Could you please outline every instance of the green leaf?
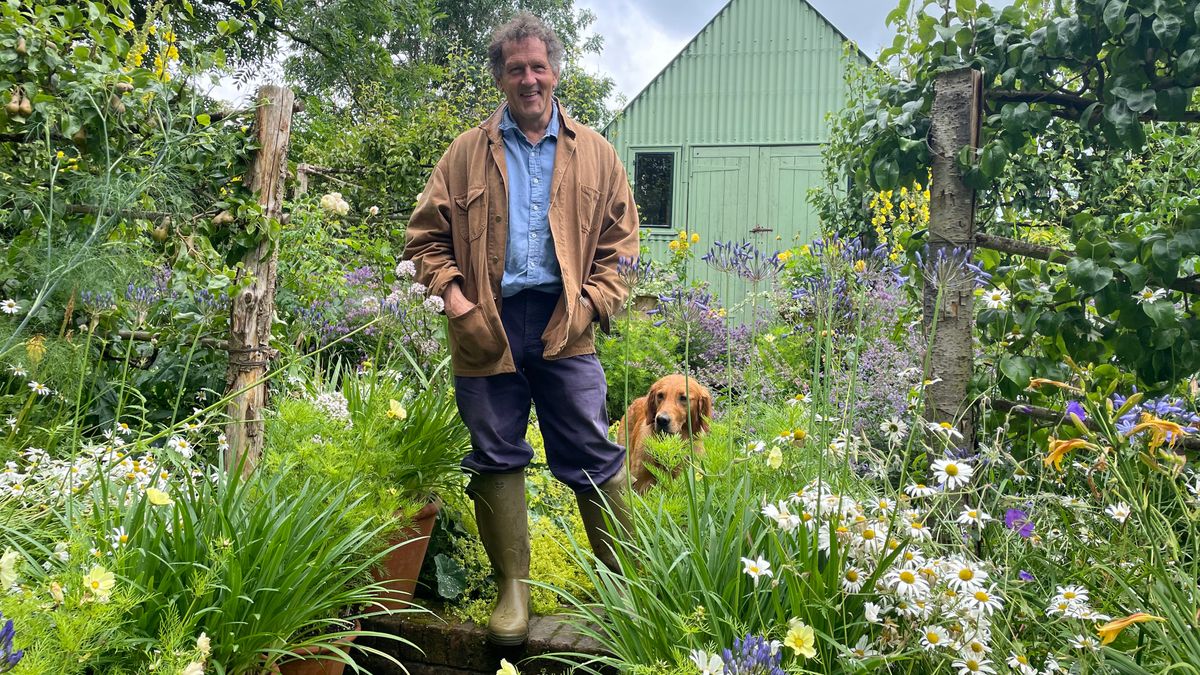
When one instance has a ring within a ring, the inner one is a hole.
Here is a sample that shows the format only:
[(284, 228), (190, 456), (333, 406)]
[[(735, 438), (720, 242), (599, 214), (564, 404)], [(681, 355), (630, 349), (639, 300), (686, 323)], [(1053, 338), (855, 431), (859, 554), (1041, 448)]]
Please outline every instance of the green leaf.
[(467, 584), (466, 571), (463, 565), (451, 556), (444, 553), (439, 553), (434, 558), (436, 571), (437, 589), (439, 596), (449, 600), (457, 599), (465, 590)]
[(984, 176), (988, 178), (994, 178), (1000, 175), (1003, 170), (1008, 159), (1008, 153), (1003, 144), (998, 141), (992, 141), (985, 146), (982, 153), (979, 167)]
[(1200, 69), (1200, 49), (1192, 48), (1182, 52), (1176, 60), (1174, 66), (1176, 81), (1181, 84), (1187, 84), (1194, 81), (1195, 76)]
[(1119, 269), (1129, 282), (1132, 291), (1136, 292), (1144, 288), (1149, 277), (1149, 270), (1142, 264), (1135, 262), (1118, 262), (1117, 264)]
[(1027, 387), (1033, 374), (1033, 362), (1029, 357), (1015, 356), (1006, 356), (1001, 359), (999, 367), (1002, 374), (1011, 381), (1021, 387)]
[(1127, 4), (1126, 0), (1109, 0), (1104, 9), (1103, 16), (1103, 20), (1105, 25), (1113, 35), (1119, 35), (1124, 29), (1126, 25), (1126, 14)]
[(897, 188), (899, 183), (899, 165), (892, 155), (889, 154), (878, 157), (872, 164), (872, 176), (877, 186), (882, 190), (891, 190)]
[(202, 126), (208, 127), (211, 123), (211, 118), (209, 114), (205, 113), (201, 113), (196, 116), (197, 122)]
[(1101, 260), (1106, 259), (1111, 256), (1113, 249), (1107, 242), (1102, 239), (1095, 241), (1092, 240), (1091, 236), (1098, 236), (1093, 234), (1093, 235), (1081, 238), (1076, 245), (1076, 253), (1083, 257), (1095, 260)]
[(1170, 300), (1160, 300), (1153, 302), (1145, 303), (1140, 306), (1148, 317), (1160, 328), (1164, 328), (1169, 327), (1175, 324), (1177, 319), (1175, 306)]
[(1099, 265), (1095, 261), (1084, 258), (1074, 258), (1065, 265), (1068, 276), (1072, 283), (1088, 294), (1093, 294), (1101, 290), (1110, 283), (1114, 275), (1113, 268)]
[(1187, 92), (1181, 87), (1176, 86), (1163, 89), (1158, 91), (1155, 107), (1162, 119), (1182, 118), (1186, 110), (1189, 100)]
[(1113, 87), (1112, 94), (1125, 102), (1129, 109), (1140, 115), (1152, 109), (1156, 100), (1156, 93), (1153, 89), (1133, 90), (1126, 87)]
[(1172, 47), (1179, 36), (1183, 24), (1182, 20), (1179, 16), (1172, 14), (1165, 14), (1160, 12), (1154, 19), (1152, 23), (1152, 29), (1154, 34), (1159, 40), (1164, 49)]
[(955, 0), (955, 5), (956, 13), (961, 17), (970, 14), (974, 14), (977, 8), (976, 0)]

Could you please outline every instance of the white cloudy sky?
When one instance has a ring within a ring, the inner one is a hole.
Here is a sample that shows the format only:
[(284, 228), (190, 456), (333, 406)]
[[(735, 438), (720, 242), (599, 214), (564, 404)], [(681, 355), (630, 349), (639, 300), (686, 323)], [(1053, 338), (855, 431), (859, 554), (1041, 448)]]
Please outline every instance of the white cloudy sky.
[[(576, 6), (589, 8), (598, 17), (591, 29), (605, 38), (604, 52), (599, 55), (589, 55), (583, 64), (589, 71), (612, 75), (619, 93), (631, 99), (681, 51), (684, 46), (726, 5), (728, 0), (576, 0)], [(884, 45), (890, 43), (894, 33), (884, 24), (884, 18), (897, 4), (896, 0), (808, 0), (810, 4), (870, 56), (874, 57)]]

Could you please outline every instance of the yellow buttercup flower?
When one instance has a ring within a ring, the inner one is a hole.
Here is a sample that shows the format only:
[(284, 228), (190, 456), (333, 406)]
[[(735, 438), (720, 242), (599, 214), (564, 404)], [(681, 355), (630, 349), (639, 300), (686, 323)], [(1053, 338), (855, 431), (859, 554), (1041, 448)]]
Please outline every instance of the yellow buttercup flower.
[(1139, 612), (1122, 618), (1114, 620), (1100, 626), (1096, 629), (1101, 641), (1101, 645), (1107, 645), (1114, 641), (1119, 634), (1126, 628), (1135, 623), (1141, 623), (1151, 621), (1165, 622), (1165, 619), (1142, 612)]

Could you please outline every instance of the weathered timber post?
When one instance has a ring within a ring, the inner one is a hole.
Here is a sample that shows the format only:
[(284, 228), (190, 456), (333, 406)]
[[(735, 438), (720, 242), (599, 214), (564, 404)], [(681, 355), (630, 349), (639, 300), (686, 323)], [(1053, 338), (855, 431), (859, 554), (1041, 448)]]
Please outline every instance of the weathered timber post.
[(969, 68), (940, 74), (935, 81), (931, 118), (930, 141), (932, 160), (930, 215), (923, 298), (923, 322), (926, 335), (931, 336), (929, 377), (936, 381), (927, 388), (926, 416), (929, 421), (954, 423), (966, 445), (973, 445), (973, 420), (967, 408), (967, 391), (973, 368), (974, 276), (963, 268), (975, 249), (975, 192), (963, 183), (957, 157), (962, 146), (977, 148), (980, 124), (982, 82), (981, 73)]
[[(277, 260), (277, 250), (265, 232), (257, 245), (244, 256), (238, 275), (238, 282), (249, 280), (249, 284), (234, 298), (231, 314), (226, 394), (242, 391), (228, 403), (226, 434), (229, 448), (224, 455), (228, 471), (240, 465), (244, 474), (252, 472), (260, 456), (264, 442), (262, 412), (266, 405), (267, 389), (262, 380), (273, 352), (270, 347), (270, 332), (273, 315)], [(257, 195), (265, 219), (280, 220), (284, 193), (284, 177), (295, 94), (288, 88), (268, 84), (258, 90), (255, 126), (259, 148), (254, 156), (247, 185)]]

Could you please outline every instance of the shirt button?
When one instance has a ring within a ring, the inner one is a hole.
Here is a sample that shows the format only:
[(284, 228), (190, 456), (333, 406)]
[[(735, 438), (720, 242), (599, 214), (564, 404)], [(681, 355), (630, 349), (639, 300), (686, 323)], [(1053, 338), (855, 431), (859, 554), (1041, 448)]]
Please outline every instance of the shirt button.
[(532, 179), (533, 184), (535, 184), (535, 185), (540, 183), (540, 179), (535, 177), (535, 178)]
[(495, 222), (499, 222), (501, 221), (501, 217), (500, 215), (496, 215), (494, 218)]
[(494, 263), (498, 261), (498, 256), (494, 255), (493, 255), (491, 256), (490, 257), (490, 261)]

